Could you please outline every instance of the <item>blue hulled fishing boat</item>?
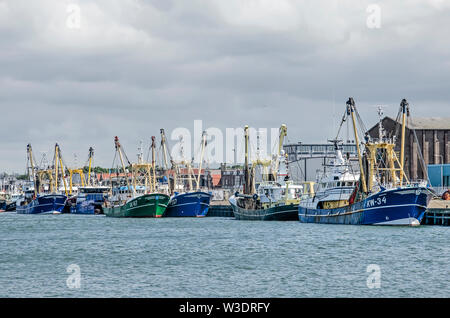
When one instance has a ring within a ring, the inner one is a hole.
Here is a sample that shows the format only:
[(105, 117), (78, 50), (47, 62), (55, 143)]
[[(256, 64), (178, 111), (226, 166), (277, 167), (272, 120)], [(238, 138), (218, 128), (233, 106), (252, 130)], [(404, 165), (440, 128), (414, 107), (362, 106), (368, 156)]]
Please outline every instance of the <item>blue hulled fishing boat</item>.
[(66, 201), (67, 197), (65, 195), (55, 194), (49, 194), (45, 195), (39, 195), (34, 199), (27, 203), (24, 201), (25, 204), (16, 206), (16, 212), (19, 214), (57, 214), (62, 213), (65, 206)]
[(202, 217), (206, 216), (210, 205), (210, 200), (212, 195), (210, 193), (202, 192), (198, 191), (198, 192), (179, 193), (175, 193), (172, 197), (167, 208), (165, 212), (164, 217)]
[[(24, 197), (16, 202), (16, 212), (19, 214), (58, 214), (62, 213), (65, 207), (67, 196), (62, 194), (57, 193), (59, 176), (63, 178), (64, 166), (63, 168), (58, 144), (55, 145), (55, 164), (54, 169), (42, 170), (37, 170), (35, 167), (33, 157), (31, 144), (27, 144), (28, 161), (30, 164), (29, 169), (30, 167), (34, 186), (32, 190), (26, 191)], [(45, 177), (47, 175), (50, 185), (50, 193), (41, 193), (40, 190), (42, 188)], [(61, 167), (61, 171), (59, 171), (59, 164)]]
[(70, 212), (72, 214), (88, 214), (92, 215), (97, 214), (103, 214), (103, 208), (109, 189), (108, 187), (97, 187), (91, 186), (89, 187), (83, 187), (79, 188), (79, 193), (75, 199), (75, 202), (71, 203)]
[[(171, 158), (173, 177), (172, 183), (168, 171), (166, 140), (164, 129), (161, 129), (161, 136), (163, 151), (164, 163), (166, 167), (166, 177), (168, 190), (172, 195), (168, 206), (163, 216), (166, 217), (205, 217), (208, 211), (212, 194), (205, 191), (200, 191), (200, 181), (204, 151), (206, 144), (206, 132), (203, 133), (202, 137), (201, 152), (198, 170), (196, 175), (190, 161), (184, 160), (177, 162)], [(180, 157), (184, 158), (183, 150), (181, 147), (180, 152)], [(183, 144), (182, 139), (179, 144)], [(193, 183), (195, 181), (195, 187)], [(179, 181), (184, 181), (183, 183)]]
[(374, 139), (365, 133), (364, 152), (361, 156), (355, 116), (361, 122), (352, 98), (350, 98), (341, 125), (348, 119), (352, 118), (360, 172), (357, 176), (351, 173), (349, 162), (344, 159), (339, 147), (336, 142), (336, 158), (333, 162), (332, 168), (320, 179), (318, 191), (299, 203), (299, 221), (305, 223), (320, 223), (366, 225), (400, 225), (415, 226), (420, 225), (433, 193), (428, 187), (426, 181), (418, 181), (412, 182), (408, 180), (404, 172), (404, 147), (406, 114), (410, 114), (408, 102), (404, 98), (401, 103), (398, 118), (403, 117), (400, 152), (400, 159), (395, 151), (396, 136), (387, 137), (382, 126), (381, 117), (382, 113), (380, 108), (379, 139)]
[(320, 208), (317, 206), (324, 202), (318, 200), (315, 208), (308, 206), (306, 201), (299, 206), (299, 220), (303, 223), (322, 223), (339, 224), (362, 225), (406, 225), (415, 226), (420, 225), (432, 195), (431, 191), (420, 185), (408, 187), (400, 187), (396, 189), (382, 189), (378, 192), (370, 195), (362, 201), (336, 208), (326, 209)]

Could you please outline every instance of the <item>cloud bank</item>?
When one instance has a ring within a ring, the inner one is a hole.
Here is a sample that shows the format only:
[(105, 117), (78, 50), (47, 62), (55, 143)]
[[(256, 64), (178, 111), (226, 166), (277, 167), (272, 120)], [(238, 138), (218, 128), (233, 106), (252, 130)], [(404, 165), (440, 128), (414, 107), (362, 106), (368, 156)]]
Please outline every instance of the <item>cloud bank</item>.
[[(414, 116), (449, 116), (450, 78), (450, 18), (450, 2), (442, 0), (379, 1), (201, 0), (162, 0), (148, 1), (130, 0), (60, 1), (54, 0), (30, 1), (18, 0), (0, 1), (0, 171), (24, 171), (26, 161), (26, 144), (31, 142), (38, 158), (42, 152), (51, 152), (56, 141), (61, 145), (66, 161), (71, 164), (75, 153), (82, 163), (91, 145), (96, 149), (96, 164), (109, 167), (114, 155), (113, 137), (118, 135), (133, 160), (140, 140), (148, 144), (152, 135), (158, 135), (160, 127), (169, 132), (178, 127), (193, 129), (194, 120), (201, 119), (206, 127), (240, 127), (246, 124), (269, 129), (287, 123), (290, 142), (323, 142), (333, 136), (349, 96), (354, 97), (367, 127), (376, 122), (376, 105), (386, 105), (385, 113), (394, 117), (402, 97), (409, 100)], [(367, 25), (367, 7), (374, 2), (380, 6), (381, 28), (370, 29)], [(80, 8), (79, 28), (69, 27), (73, 12), (67, 9), (72, 3)]]

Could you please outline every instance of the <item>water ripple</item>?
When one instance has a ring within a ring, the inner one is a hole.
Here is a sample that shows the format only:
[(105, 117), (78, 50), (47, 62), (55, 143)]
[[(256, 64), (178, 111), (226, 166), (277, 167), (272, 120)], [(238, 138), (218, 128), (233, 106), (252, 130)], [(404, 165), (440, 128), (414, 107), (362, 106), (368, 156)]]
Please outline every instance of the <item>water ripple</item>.
[[(0, 217), (0, 297), (450, 297), (449, 274), (450, 262), (449, 233), (447, 227), (427, 226), (416, 228), (319, 225), (294, 222), (248, 222), (225, 218), (183, 219), (114, 219), (101, 216), (76, 216), (72, 215), (34, 216), (3, 213)], [(369, 289), (366, 284), (369, 273), (365, 271), (370, 263), (381, 267), (381, 289)], [(70, 274), (65, 271), (70, 264), (77, 264), (81, 270), (81, 289), (69, 289), (65, 282)]]

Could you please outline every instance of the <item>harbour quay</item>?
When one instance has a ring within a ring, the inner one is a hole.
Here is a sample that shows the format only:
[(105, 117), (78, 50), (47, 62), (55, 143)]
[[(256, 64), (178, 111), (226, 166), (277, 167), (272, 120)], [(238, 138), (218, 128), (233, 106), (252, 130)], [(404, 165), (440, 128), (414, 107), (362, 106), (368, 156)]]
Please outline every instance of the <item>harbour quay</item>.
[(450, 222), (450, 201), (438, 200), (432, 200), (429, 205), (427, 210), (425, 216), (423, 223), (425, 225), (436, 225), (449, 226)]
[[(231, 206), (228, 200), (231, 195), (231, 189), (221, 188), (223, 189), (216, 189), (211, 191), (212, 195), (210, 204), (209, 209), (206, 216), (209, 217), (235, 217)], [(226, 183), (223, 175), (236, 175), (236, 173), (239, 173), (238, 170), (226, 169), (225, 165), (222, 165), (221, 169), (222, 175), (221, 180), (220, 178), (220, 183)], [(230, 182), (227, 183), (230, 184)]]

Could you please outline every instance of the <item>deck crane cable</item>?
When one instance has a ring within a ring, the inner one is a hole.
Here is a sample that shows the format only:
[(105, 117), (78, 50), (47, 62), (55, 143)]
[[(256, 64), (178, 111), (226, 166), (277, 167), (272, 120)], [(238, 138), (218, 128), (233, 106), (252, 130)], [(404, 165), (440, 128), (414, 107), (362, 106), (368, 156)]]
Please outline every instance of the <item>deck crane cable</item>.
[(150, 142), (147, 152), (147, 154), (145, 162), (149, 162), (149, 159), (152, 147), (152, 145)]
[(361, 140), (364, 140), (364, 138), (368, 132), (368, 131), (361, 117), (360, 116), (359, 112), (357, 110), (355, 105), (355, 112), (357, 119), (358, 124), (360, 129), (358, 131), (360, 134)]
[(85, 167), (88, 167), (87, 176), (86, 175), (87, 181), (87, 185), (94, 185), (92, 184), (91, 183), (91, 173), (96, 176), (95, 169), (92, 172), (92, 168), (96, 166), (95, 165), (94, 159), (95, 161), (94, 153), (94, 149), (95, 148), (91, 147), (89, 148), (89, 152), (87, 160), (85, 164)]
[[(50, 169), (50, 167), (48, 163), (47, 157), (45, 152), (43, 152), (39, 164), (36, 165), (41, 169)], [(38, 162), (36, 161), (35, 161), (36, 163)], [(34, 157), (33, 158), (34, 160)]]
[[(124, 148), (122, 144), (116, 136), (115, 139), (116, 147), (116, 154), (119, 153), (119, 155), (123, 155), (128, 163), (128, 167), (130, 167), (131, 163), (127, 156)], [(122, 167), (127, 187), (127, 191), (128, 193), (132, 193), (133, 196), (135, 192), (135, 190), (133, 187), (129, 185), (128, 175), (129, 171), (127, 171), (127, 167)], [(119, 164), (118, 162), (117, 169), (117, 177), (119, 181), (120, 169)], [(120, 157), (121, 159), (122, 161), (122, 157)], [(120, 163), (123, 164), (123, 162)], [(130, 190), (131, 188), (132, 192)]]
[(253, 158), (256, 153), (253, 141), (251, 137), (252, 136), (251, 131), (250, 127), (248, 131), (249, 137), (248, 146), (249, 144), (248, 150), (249, 166), (250, 174), (249, 179), (251, 184), (253, 185), (253, 176), (256, 176), (256, 169), (258, 169), (258, 166), (253, 164)]
[[(31, 164), (30, 161), (31, 160), (35, 163), (34, 167), (34, 171), (31, 171), (31, 175), (28, 177), (36, 176), (36, 172), (41, 168), (39, 167), (41, 166), (37, 165), (37, 161), (35, 160), (34, 153), (32, 153), (31, 156), (31, 158), (28, 154), (26, 161), (27, 170), (27, 174), (29, 174), (30, 170), (32, 170), (32, 167), (29, 165)], [(33, 182), (35, 183), (36, 182), (34, 179), (36, 177), (33, 177)], [(31, 148), (31, 143), (30, 146)]]
[[(62, 150), (60, 145), (58, 143), (58, 152), (59, 158), (62, 162), (64, 166), (64, 170), (68, 170), (68, 166), (64, 159), (63, 155), (62, 154)], [(63, 174), (65, 174), (65, 171), (63, 171)]]
[[(199, 166), (198, 170), (198, 174), (201, 174), (200, 168), (203, 162), (207, 162), (201, 158), (201, 150), (203, 143), (203, 134), (202, 135), (202, 139), (199, 144), (198, 143), (196, 150), (195, 147), (197, 145), (194, 145), (194, 152), (192, 153), (193, 155), (190, 162), (192, 169), (192, 176), (197, 187), (198, 180), (195, 174), (194, 168), (195, 160), (196, 157), (199, 158), (199, 162), (200, 160), (202, 161)], [(205, 150), (208, 143), (208, 142), (206, 139)], [(203, 133), (206, 133), (205, 130)]]
[(169, 160), (172, 164), (173, 166), (174, 162), (170, 149), (171, 149), (167, 138), (165, 138), (164, 143), (165, 141), (166, 149), (166, 153), (168, 156)]
[[(349, 127), (350, 121), (348, 120), (351, 113), (350, 114), (351, 111), (350, 106), (347, 105), (347, 107), (342, 118), (338, 131), (336, 135), (335, 140), (338, 142), (342, 127), (346, 122), (347, 134), (347, 140), (349, 140)], [(364, 125), (361, 120), (358, 113), (355, 107), (355, 112), (357, 116), (358, 122), (360, 126), (364, 127)], [(351, 172), (353, 174), (354, 174), (354, 170), (352, 165), (348, 162), (347, 166)], [(342, 189), (339, 193), (339, 202), (342, 198), (343, 190)]]
[(426, 176), (426, 179), (428, 183), (428, 185), (432, 185), (431, 184), (428, 173), (427, 173), (425, 165), (425, 162), (421, 149), (417, 136), (416, 131), (412, 126), (412, 120), (410, 114), (409, 105), (407, 108), (407, 122), (408, 122), (407, 126), (411, 127), (412, 130), (414, 135), (415, 141), (415, 142), (417, 145), (419, 157), (419, 160), (424, 176)]
[(113, 160), (111, 167), (112, 167), (109, 171), (109, 176), (111, 188), (111, 196), (113, 192), (113, 182), (112, 178), (113, 172), (115, 169), (114, 165), (116, 160), (117, 155), (117, 151), (116, 149)]
[(121, 142), (120, 145), (121, 151), (125, 158), (129, 166), (131, 166), (131, 163), (126, 154), (126, 152), (124, 147)]
[[(244, 143), (237, 141), (237, 145), (239, 145), (239, 149), (235, 149), (238, 147), (234, 147), (234, 153), (233, 160), (234, 162), (234, 157), (236, 157), (236, 162), (235, 160), (234, 165), (240, 167), (240, 164), (238, 164), (240, 159), (236, 153), (241, 154), (245, 153), (245, 143)], [(237, 189), (233, 189), (233, 190), (238, 191), (240, 190), (241, 186), (244, 187), (245, 180), (243, 183), (241, 176), (239, 176), (239, 182), (237, 186)], [(233, 139), (233, 143), (234, 145), (234, 141)], [(243, 175), (245, 176), (245, 174)], [(245, 177), (243, 178), (245, 179)], [(239, 172), (239, 169), (238, 170)]]
[(349, 113), (349, 107), (347, 107), (345, 111), (340, 124), (338, 130), (335, 140), (338, 140), (338, 138), (340, 134), (340, 132), (344, 123), (347, 121)]
[[(163, 165), (165, 172), (167, 180), (169, 194), (171, 191), (171, 185), (169, 171), (171, 169), (173, 169), (174, 177), (175, 178), (177, 166), (174, 160), (170, 151), (170, 146), (166, 137), (164, 129), (160, 129), (161, 139), (162, 157)], [(174, 179), (173, 182), (173, 191), (177, 190), (176, 189), (176, 183)], [(169, 160), (171, 165), (171, 167), (168, 166), (169, 162), (166, 162), (168, 158)]]
[[(295, 160), (293, 161), (297, 166), (297, 167), (301, 174), (302, 179), (305, 179), (306, 182), (306, 177), (304, 172), (302, 168), (300, 167), (299, 160)], [(291, 165), (289, 164), (293, 162), (288, 162), (288, 167), (290, 174), (292, 171), (290, 169)], [(297, 179), (296, 181), (300, 182), (300, 180), (298, 172), (296, 173)], [(287, 136), (288, 143), (291, 144), (291, 140)]]
[[(55, 151), (54, 155), (53, 160), (56, 164), (55, 169), (55, 171), (59, 171), (59, 167), (57, 166), (60, 166), (61, 170), (61, 175), (60, 177), (62, 178), (66, 194), (66, 196), (68, 192), (67, 189), (66, 179), (65, 181), (66, 175), (67, 165), (64, 159), (63, 160), (62, 151), (60, 146), (57, 142), (55, 146)], [(56, 147), (58, 150), (57, 154), (56, 152)], [(59, 180), (55, 180), (56, 183)], [(58, 191), (58, 188), (54, 190)], [(56, 155), (58, 155), (57, 159)]]
[[(94, 155), (93, 157), (94, 151), (94, 150), (91, 146), (89, 149), (89, 153), (86, 161), (85, 161), (83, 166), (74, 168), (75, 169), (69, 168), (69, 166), (65, 163), (64, 159), (63, 162), (69, 174), (74, 173), (72, 172), (79, 173), (78, 171), (82, 171), (83, 173), (84, 174), (80, 174), (80, 180), (82, 175), (83, 175), (85, 184), (89, 186), (91, 182), (90, 177), (90, 167), (93, 167)], [(84, 175), (85, 171), (86, 170), (87, 175)], [(75, 163), (74, 166), (76, 164), (76, 160), (75, 159)], [(61, 152), (61, 147), (60, 149), (60, 154)], [(92, 162), (90, 162), (91, 160), (92, 158)], [(70, 178), (72, 178), (71, 175)]]
[[(416, 131), (413, 126), (411, 113), (410, 108), (408, 103), (406, 104), (407, 118), (407, 122), (406, 126), (413, 132), (415, 143), (419, 146), (420, 144), (417, 137)], [(424, 176), (426, 176), (426, 179), (429, 185), (430, 183), (431, 185), (430, 180), (428, 174), (426, 171), (425, 163), (421, 148), (422, 147), (418, 147), (419, 162), (423, 172)], [(402, 108), (402, 104), (401, 104), (396, 118), (395, 133), (392, 137), (392, 135), (388, 136), (391, 138), (394, 136), (398, 136), (400, 131), (401, 125)]]
[[(152, 166), (151, 171), (156, 170), (158, 157), (158, 154), (155, 150), (155, 166), (153, 169), (153, 163), (154, 162), (150, 161), (150, 155), (152, 152), (152, 140), (149, 145), (147, 155), (146, 162), (151, 164)], [(152, 181), (155, 182), (156, 182), (156, 180)], [(156, 142), (156, 138), (155, 136), (155, 140)], [(155, 185), (156, 187), (156, 184)]]
[[(396, 122), (395, 127), (395, 131), (390, 133), (392, 134), (388, 136), (390, 137), (388, 138), (393, 138), (394, 136), (398, 136), (400, 132), (400, 128), (401, 126), (400, 122), (401, 122), (402, 111), (402, 107), (400, 105), (400, 108), (397, 114), (397, 116), (395, 122)], [(409, 109), (409, 106), (406, 107)]]
[[(27, 171), (28, 181), (31, 181), (31, 178), (33, 178), (34, 187), (36, 188), (36, 181), (34, 175), (35, 177), (35, 171), (34, 172), (30, 166), (31, 164), (30, 160), (33, 160), (32, 156), (30, 156), (30, 152), (29, 151), (26, 159), (26, 163)], [(30, 143), (29, 146), (30, 147), (31, 147)], [(35, 169), (36, 170), (37, 167), (35, 167)], [(31, 175), (30, 173), (31, 170)], [(36, 162), (35, 160), (34, 162)], [(28, 152), (28, 149), (27, 150)]]

